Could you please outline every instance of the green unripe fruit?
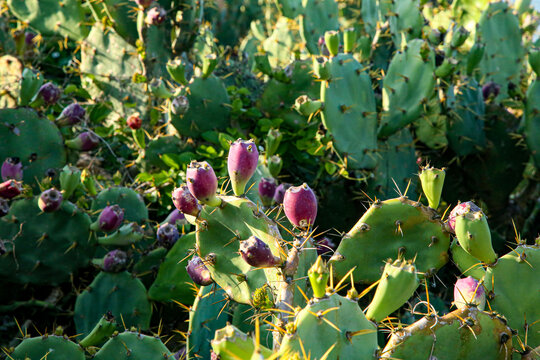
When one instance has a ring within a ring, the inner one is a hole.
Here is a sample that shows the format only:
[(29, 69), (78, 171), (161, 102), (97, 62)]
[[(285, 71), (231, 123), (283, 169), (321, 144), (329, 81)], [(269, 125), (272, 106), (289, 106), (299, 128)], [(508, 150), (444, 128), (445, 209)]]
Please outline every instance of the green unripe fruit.
[(399, 259), (392, 263), (388, 262), (385, 267), (383, 274), (379, 283), (373, 299), (369, 306), (366, 316), (369, 320), (379, 322), (384, 319), (404, 304), (414, 293), (419, 284), (419, 281), (416, 273), (416, 269), (412, 261), (406, 261)]
[(272, 177), (277, 178), (282, 168), (283, 164), (281, 157), (278, 155), (272, 155), (267, 161), (267, 166)]
[(63, 195), (66, 200), (70, 197), (80, 184), (81, 182), (81, 171), (77, 168), (66, 165), (62, 170), (59, 177), (60, 181), (61, 188), (63, 192)]
[(326, 46), (331, 56), (336, 56), (339, 52), (339, 32), (335, 31), (327, 31), (324, 36)]
[(347, 53), (352, 53), (354, 50), (356, 43), (357, 38), (357, 34), (354, 28), (349, 28), (344, 31), (344, 52)]
[(429, 206), (434, 209), (438, 208), (440, 200), (445, 178), (445, 169), (438, 169), (431, 167), (427, 166), (421, 169), (421, 173), (419, 175), (423, 191), (428, 200)]
[(173, 79), (177, 82), (183, 85), (187, 85), (188, 82), (185, 76), (185, 66), (186, 65), (182, 64), (181, 60), (177, 59), (178, 60), (173, 60), (168, 62), (166, 66), (168, 72)]
[(304, 116), (310, 116), (322, 108), (323, 104), (321, 101), (316, 101), (312, 100), (306, 95), (302, 95), (296, 99), (294, 107), (297, 112)]
[(484, 215), (482, 211), (476, 211), (457, 215), (455, 222), (455, 232), (460, 245), (469, 254), (487, 264), (493, 264), (497, 260), (497, 256), (493, 250), (490, 231), (486, 216)]
[(313, 265), (308, 271), (308, 275), (313, 291), (314, 296), (317, 298), (323, 298), (326, 294), (326, 289), (329, 276), (328, 268), (327, 267), (321, 256), (319, 256), (316, 261)]

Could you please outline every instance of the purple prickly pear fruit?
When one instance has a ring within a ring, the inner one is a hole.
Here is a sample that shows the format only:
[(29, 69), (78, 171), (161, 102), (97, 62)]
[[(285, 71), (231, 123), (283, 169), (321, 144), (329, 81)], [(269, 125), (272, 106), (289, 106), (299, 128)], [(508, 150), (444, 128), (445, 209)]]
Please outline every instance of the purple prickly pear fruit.
[(103, 271), (108, 272), (118, 272), (122, 271), (126, 268), (127, 262), (127, 255), (124, 251), (118, 250), (112, 250), (106, 254), (103, 260)]
[(262, 178), (258, 184), (258, 188), (259, 196), (263, 205), (267, 207), (271, 206), (277, 186), (273, 178)]
[(135, 0), (136, 3), (140, 6), (144, 8), (148, 8), (153, 2), (155, 0)]
[(171, 103), (171, 111), (176, 115), (182, 115), (186, 113), (189, 109), (189, 99), (185, 96), (181, 95), (183, 96), (176, 97)]
[(33, 47), (34, 45), (34, 41), (36, 34), (32, 32), (25, 32), (25, 44), (29, 47)]
[(491, 81), (487, 83), (482, 87), (482, 92), (484, 100), (488, 100), (491, 97), (496, 98), (498, 95), (500, 91), (500, 85), (494, 82)]
[(449, 216), (447, 220), (446, 225), (448, 231), (454, 233), (455, 231), (455, 225), (456, 217), (464, 214), (470, 211), (475, 212), (481, 211), (481, 209), (471, 201), (461, 203), (454, 207)]
[(142, 120), (139, 115), (140, 114), (136, 113), (129, 116), (127, 120), (126, 119), (127, 124), (131, 129), (136, 130), (140, 129), (142, 125)]
[(190, 191), (186, 185), (183, 185), (178, 188), (174, 189), (172, 193), (172, 197), (173, 203), (178, 210), (184, 214), (185, 214), (197, 217), (200, 211), (200, 206), (197, 200)]
[(238, 139), (230, 145), (228, 160), (228, 171), (234, 193), (236, 196), (240, 196), (244, 194), (246, 184), (253, 175), (257, 167), (259, 154), (255, 143), (251, 140), (247, 141), (240, 139)]
[(22, 191), (22, 183), (15, 180), (8, 180), (0, 184), (0, 198), (9, 199), (19, 195)]
[(38, 203), (39, 208), (44, 212), (53, 212), (59, 209), (59, 208), (62, 203), (63, 197), (61, 193), (56, 188), (52, 188), (42, 192), (39, 198)]
[(286, 191), (283, 202), (284, 210), (286, 216), (292, 224), (300, 228), (306, 228), (313, 224), (316, 218), (317, 212), (317, 199), (312, 189), (305, 183), (303, 185), (295, 187), (291, 187)]
[(258, 238), (253, 235), (246, 240), (240, 242), (240, 248), (239, 250), (242, 257), (249, 265), (257, 268), (272, 267), (279, 265), (281, 263), (280, 258), (273, 255), (268, 245)]
[(168, 248), (172, 247), (176, 242), (180, 236), (176, 225), (168, 224), (164, 224), (166, 225), (160, 226), (157, 232), (157, 241), (159, 245)]
[(2, 165), (1, 170), (1, 175), (3, 180), (6, 181), (11, 179), (14, 180), (21, 181), (23, 177), (22, 163), (21, 163), (19, 158), (15, 157), (11, 157), (6, 159)]
[(165, 221), (166, 223), (177, 226), (178, 225), (184, 225), (188, 223), (183, 213), (177, 209), (174, 209), (168, 216)]
[(72, 103), (63, 109), (63, 110), (57, 119), (56, 124), (59, 126), (69, 126), (74, 125), (85, 119), (86, 111), (79, 103)]
[(199, 202), (212, 206), (219, 206), (222, 200), (216, 197), (217, 187), (217, 178), (212, 167), (205, 161), (201, 162), (192, 161), (188, 167), (186, 173), (187, 186), (190, 192)]
[(322, 238), (316, 242), (317, 251), (318, 255), (322, 255), (331, 252), (335, 249), (335, 244), (331, 239), (327, 237)]
[(159, 6), (156, 6), (150, 9), (149, 9), (146, 15), (145, 22), (148, 26), (162, 24), (165, 19), (167, 15), (167, 11), (163, 8)]
[(209, 285), (214, 282), (211, 277), (210, 273), (208, 269), (201, 258), (195, 255), (188, 263), (186, 270), (191, 279), (198, 285), (203, 286)]
[(275, 191), (273, 199), (276, 204), (282, 204), (283, 202), (286, 191), (291, 187), (291, 185), (286, 183), (281, 183), (283, 184), (278, 185)]
[(484, 310), (486, 300), (485, 293), (483, 286), (474, 278), (469, 276), (469, 277), (457, 280), (454, 289), (454, 303), (458, 309), (462, 309), (469, 305), (476, 305), (480, 310)]
[(8, 213), (10, 209), (8, 201), (4, 199), (0, 198), (0, 218), (6, 216)]
[(39, 95), (47, 105), (52, 105), (56, 103), (59, 99), (61, 95), (61, 90), (55, 85), (51, 82), (49, 82), (41, 86), (39, 90)]
[(83, 151), (88, 151), (94, 149), (99, 143), (99, 138), (93, 133), (88, 131), (79, 134), (75, 139), (65, 141), (66, 146), (73, 149)]
[(108, 206), (103, 209), (96, 223), (92, 224), (91, 228), (95, 231), (98, 230), (102, 231), (107, 232), (113, 231), (119, 228), (123, 221), (124, 217), (124, 210), (117, 205), (111, 205), (113, 206)]

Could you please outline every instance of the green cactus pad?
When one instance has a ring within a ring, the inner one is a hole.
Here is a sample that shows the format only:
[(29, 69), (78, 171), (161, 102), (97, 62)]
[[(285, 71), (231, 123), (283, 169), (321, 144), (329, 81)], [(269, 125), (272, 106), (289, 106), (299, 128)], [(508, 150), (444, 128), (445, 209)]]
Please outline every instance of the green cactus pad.
[(69, 280), (70, 276), (78, 269), (88, 265), (95, 249), (91, 241), (89, 226), (91, 221), (87, 215), (70, 202), (65, 201), (57, 211), (50, 213), (42, 213), (38, 206), (38, 197), (16, 201), (12, 203), (10, 211), (6, 216), (0, 219), (0, 239), (5, 240), (6, 253), (0, 256), (0, 271), (6, 275), (3, 279), (19, 283), (46, 284), (56, 285)]
[(382, 103), (384, 112), (382, 116), (378, 132), (379, 137), (387, 137), (415, 120), (422, 114), (423, 104), (427, 104), (433, 93), (435, 82), (435, 78), (433, 74), (435, 66), (434, 54), (430, 47), (422, 40), (414, 39), (408, 43), (404, 50), (397, 53), (393, 57), (383, 82)]
[(37, 359), (58, 360), (85, 360), (85, 355), (82, 348), (65, 337), (53, 335), (45, 335), (40, 337), (28, 338), (23, 340), (8, 357), (9, 359), (18, 360)]
[(44, 35), (48, 36), (57, 35), (64, 37), (67, 36), (76, 41), (81, 40), (87, 36), (89, 31), (88, 28), (84, 8), (79, 0), (65, 0), (61, 1), (55, 0), (27, 0), (23, 1), (17, 0), (8, 0), (7, 3), (11, 12), (20, 20), (34, 28)]
[(280, 354), (292, 356), (296, 354), (302, 356), (304, 348), (306, 354), (311, 353), (310, 359), (320, 359), (333, 346), (328, 359), (336, 359), (341, 358), (345, 359), (372, 360), (377, 348), (378, 348), (376, 326), (371, 322), (367, 320), (357, 302), (333, 293), (328, 297), (320, 299), (314, 299), (296, 315), (294, 322), (294, 333), (285, 335), (281, 345)]
[(192, 304), (194, 297), (194, 292), (191, 285), (192, 282), (185, 268), (189, 259), (189, 255), (195, 247), (195, 241), (196, 235), (194, 231), (179, 238), (172, 248), (167, 254), (164, 260), (159, 267), (157, 276), (148, 293), (150, 299), (158, 301), (170, 301), (175, 300), (187, 305)]
[(268, 57), (271, 67), (284, 67), (288, 65), (293, 58), (295, 48), (301, 41), (298, 31), (295, 27), (297, 27), (296, 23), (285, 17), (279, 17), (273, 27), (273, 33), (262, 41), (261, 45)]
[(392, 2), (392, 10), (388, 17), (390, 28), (395, 46), (400, 49), (402, 45), (402, 36), (407, 41), (421, 37), (422, 28), (424, 23), (424, 19), (422, 16), (418, 0), (401, 0)]
[(141, 281), (135, 278), (129, 272), (112, 273), (100, 272), (89, 286), (78, 296), (75, 304), (74, 317), (77, 333), (83, 336), (89, 334), (100, 320), (103, 314), (110, 311), (117, 320), (118, 324), (123, 324), (128, 328), (132, 326), (142, 330), (148, 329), (152, 310), (151, 305), (147, 298), (146, 290)]
[(527, 92), (527, 97), (524, 114), (525, 126), (524, 133), (527, 144), (537, 167), (540, 168), (540, 81), (535, 80), (530, 86)]
[(92, 204), (92, 211), (97, 212), (109, 205), (119, 205), (124, 211), (124, 219), (128, 221), (136, 222), (140, 223), (148, 219), (148, 210), (138, 194), (138, 193), (131, 189), (126, 187), (113, 187), (102, 190), (94, 200)]
[[(226, 360), (247, 359), (251, 357), (255, 350), (255, 345), (253, 340), (233, 325), (227, 324), (224, 328), (220, 329), (215, 332), (215, 336), (211, 343), (213, 351), (218, 355), (220, 360)], [(272, 351), (264, 347), (260, 346), (259, 349), (263, 359), (272, 356)]]
[[(112, 29), (103, 29), (102, 25), (96, 23), (91, 30), (87, 38), (81, 44), (81, 63), (79, 68), (82, 74), (82, 85), (89, 92), (93, 99), (107, 98), (111, 102), (113, 107), (120, 116), (126, 117), (133, 112), (138, 111), (143, 114), (147, 111), (146, 105), (148, 100), (142, 84), (133, 82), (134, 74), (143, 74), (143, 65), (137, 55), (137, 49), (122, 38)], [(135, 110), (130, 104), (136, 104)]]
[(53, 169), (58, 170), (64, 166), (66, 162), (66, 155), (61, 134), (56, 126), (48, 119), (39, 117), (37, 113), (31, 109), (22, 108), (20, 109), (0, 109), (0, 154), (0, 163), (9, 157), (18, 157), (23, 165), (23, 181), (37, 190), (37, 183), (41, 181), (46, 175), (47, 169)]
[(480, 64), (480, 72), (485, 81), (493, 81), (501, 86), (500, 93), (497, 99), (502, 99), (508, 96), (508, 85), (510, 82), (517, 86), (520, 82), (520, 75), (525, 57), (525, 51), (521, 41), (522, 35), (518, 18), (506, 2), (493, 2), (489, 5), (488, 9), (484, 11), (478, 24), (479, 26), (477, 34), (481, 36), (483, 41), (486, 45), (483, 58)]
[(281, 238), (277, 226), (260, 211), (255, 204), (248, 200), (234, 197), (221, 196), (223, 205), (218, 208), (205, 207), (199, 216), (197, 223), (197, 244), (199, 251), (199, 256), (204, 259), (208, 256), (215, 257), (215, 264), (207, 264), (213, 280), (221, 286), (234, 301), (247, 304), (250, 302), (253, 291), (263, 286), (268, 281), (271, 286), (276, 283), (277, 268), (254, 269), (244, 261), (239, 252), (239, 241), (247, 239), (252, 235), (256, 236), (267, 244), (275, 256), (281, 256), (279, 240)]
[[(225, 87), (221, 79), (215, 76), (211, 75), (206, 78), (196, 78), (189, 85), (189, 93), (186, 95), (189, 102), (189, 110), (182, 116), (178, 116), (170, 113), (172, 125), (175, 127), (180, 135), (186, 137), (194, 137), (211, 130), (224, 130), (229, 124), (229, 118), (230, 108), (228, 105), (230, 100)], [(213, 89), (209, 93), (208, 89)]]
[(470, 360), (481, 359), (506, 360), (511, 359), (512, 349), (512, 331), (505, 322), (495, 315), (480, 311), (476, 308), (472, 307), (457, 310), (442, 317), (433, 316), (425, 317), (413, 324), (392, 334), (391, 338), (382, 352), (382, 359), (427, 359), (432, 358), (452, 360)]
[(335, 0), (303, 0), (303, 10), (300, 19), (301, 35), (305, 43), (307, 50), (312, 54), (319, 54), (319, 50), (318, 43), (319, 37), (324, 35), (326, 31), (333, 30), (339, 30), (338, 5)]
[(377, 157), (375, 153), (377, 149), (377, 137), (376, 133), (377, 117), (375, 99), (371, 85), (370, 77), (364, 69), (363, 65), (356, 61), (351, 54), (340, 54), (331, 59), (326, 66), (330, 75), (329, 79), (321, 84), (321, 99), (324, 103), (322, 114), (322, 121), (334, 139), (336, 148), (343, 156), (347, 155), (347, 163), (352, 169), (367, 168), (373, 168), (377, 163)]
[(444, 231), (443, 225), (435, 211), (404, 197), (383, 201), (376, 201), (343, 238), (332, 259), (335, 276), (342, 277), (352, 268), (357, 267), (353, 274), (356, 282), (371, 283), (376, 281), (381, 277), (384, 261), (388, 259), (397, 259), (400, 255), (409, 259), (416, 257), (416, 267), (418, 272), (431, 274), (447, 262), (449, 257), (447, 252), (450, 244), (449, 234)]
[(131, 332), (127, 331), (115, 336), (114, 336), (98, 351), (93, 359), (98, 360), (109, 360), (113, 359), (118, 360), (175, 360), (174, 356), (163, 343), (159, 337), (148, 336), (137, 332)]
[(518, 331), (518, 335), (524, 343), (527, 338), (527, 344), (532, 347), (540, 346), (540, 309), (538, 302), (538, 284), (540, 264), (540, 246), (518, 246), (518, 247), (500, 258), (494, 266), (487, 269), (485, 285), (490, 291), (489, 303), (492, 309), (505, 316), (508, 321), (509, 326)]
[(448, 130), (447, 134), (450, 146), (457, 155), (463, 156), (477, 152), (486, 146), (486, 139), (484, 129), (484, 124), (485, 106), (481, 88), (474, 79), (469, 79), (468, 82), (459, 86), (450, 86), (447, 92), (448, 120)]
[(100, 18), (106, 17), (112, 24), (115, 31), (127, 41), (134, 46), (138, 38), (136, 18), (137, 20), (136, 4), (133, 2), (128, 2), (121, 0), (105, 0), (101, 2), (92, 2), (90, 3)]
[(188, 336), (186, 347), (189, 353), (189, 358), (193, 359), (210, 360), (210, 351), (211, 347), (210, 340), (213, 339), (215, 331), (224, 327), (229, 320), (229, 315), (227, 311), (227, 303), (228, 297), (224, 290), (213, 285), (201, 287), (193, 305), (190, 309)]
[(375, 177), (369, 181), (368, 193), (377, 198), (384, 199), (393, 198), (397, 193), (396, 185), (402, 193), (408, 186), (408, 193), (415, 193), (418, 166), (416, 162), (414, 140), (409, 129), (403, 129), (384, 140), (379, 140), (378, 164), (374, 171)]

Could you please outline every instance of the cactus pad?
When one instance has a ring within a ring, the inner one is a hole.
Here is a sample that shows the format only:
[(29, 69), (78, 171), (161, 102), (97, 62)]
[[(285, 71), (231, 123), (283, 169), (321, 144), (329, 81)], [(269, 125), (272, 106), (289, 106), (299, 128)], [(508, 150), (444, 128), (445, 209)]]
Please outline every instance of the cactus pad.
[(92, 211), (98, 211), (109, 205), (119, 205), (124, 211), (124, 219), (128, 221), (138, 222), (142, 222), (148, 218), (148, 210), (139, 195), (132, 189), (125, 187), (113, 187), (111, 188), (107, 188), (101, 191), (93, 202), (92, 207)]
[(38, 337), (24, 339), (16, 348), (14, 352), (7, 357), (10, 359), (17, 360), (36, 359), (59, 360), (84, 360), (85, 358), (84, 352), (82, 348), (65, 337), (53, 335), (46, 335)]
[(174, 356), (161, 341), (159, 337), (154, 337), (145, 335), (135, 332), (126, 331), (116, 336), (114, 336), (98, 351), (93, 359), (98, 360), (107, 360), (111, 359), (120, 360), (175, 360)]

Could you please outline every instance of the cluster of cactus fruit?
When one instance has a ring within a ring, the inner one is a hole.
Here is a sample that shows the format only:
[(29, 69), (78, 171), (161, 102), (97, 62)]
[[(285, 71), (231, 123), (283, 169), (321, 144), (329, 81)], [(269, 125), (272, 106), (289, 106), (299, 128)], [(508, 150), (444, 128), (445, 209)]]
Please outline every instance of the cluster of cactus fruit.
[(228, 1), (162, 0), (0, 0), (0, 271), (0, 347), (6, 360), (59, 359), (247, 359), (540, 359), (540, 85), (540, 42), (537, 32), (540, 15), (528, 2), (445, 2), (410, 0), (381, 1), (291, 0)]

